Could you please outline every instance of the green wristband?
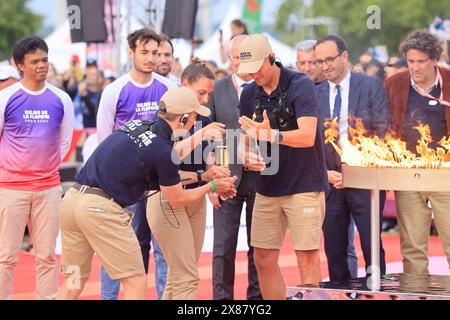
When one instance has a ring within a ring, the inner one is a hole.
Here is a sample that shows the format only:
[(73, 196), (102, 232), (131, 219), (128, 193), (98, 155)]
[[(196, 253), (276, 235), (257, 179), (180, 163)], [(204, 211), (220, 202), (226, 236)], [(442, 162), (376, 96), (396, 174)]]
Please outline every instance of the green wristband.
[(211, 183), (213, 187), (213, 193), (217, 193), (217, 188), (216, 184), (214, 180), (211, 180)]

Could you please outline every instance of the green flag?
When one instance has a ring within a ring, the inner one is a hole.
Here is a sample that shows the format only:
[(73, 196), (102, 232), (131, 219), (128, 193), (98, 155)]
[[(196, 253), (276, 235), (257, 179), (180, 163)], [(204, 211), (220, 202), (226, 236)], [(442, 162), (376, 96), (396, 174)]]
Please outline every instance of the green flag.
[(248, 28), (250, 34), (260, 33), (262, 32), (261, 23), (261, 12), (263, 0), (246, 0), (245, 3), (244, 9), (243, 20), (246, 24)]

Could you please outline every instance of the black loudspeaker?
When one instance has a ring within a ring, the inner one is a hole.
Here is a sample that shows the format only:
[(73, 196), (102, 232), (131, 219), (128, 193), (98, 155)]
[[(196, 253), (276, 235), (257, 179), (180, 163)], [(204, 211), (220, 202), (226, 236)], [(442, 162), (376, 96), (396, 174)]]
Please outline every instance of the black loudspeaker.
[(99, 43), (103, 43), (107, 41), (107, 30), (105, 22), (105, 4), (104, 0), (67, 0), (68, 10), (68, 14), (70, 26), (72, 42), (74, 43), (78, 42)]
[(194, 35), (195, 24), (198, 7), (198, 0), (166, 0), (165, 14), (164, 19), (163, 25), (162, 32), (171, 38), (177, 38), (192, 39)]

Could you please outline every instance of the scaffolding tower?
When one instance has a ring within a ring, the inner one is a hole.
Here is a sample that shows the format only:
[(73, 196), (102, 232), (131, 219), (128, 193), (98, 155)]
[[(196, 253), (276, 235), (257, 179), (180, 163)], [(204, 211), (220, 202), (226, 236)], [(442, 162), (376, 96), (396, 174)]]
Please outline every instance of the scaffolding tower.
[(162, 28), (163, 14), (163, 9), (165, 5), (165, 0), (108, 0), (115, 2), (116, 12), (114, 15), (115, 21), (115, 41), (117, 53), (117, 69), (120, 73), (131, 68), (130, 63), (126, 56), (128, 45), (126, 41), (127, 35), (136, 30), (145, 27), (151, 27), (156, 33), (160, 33)]

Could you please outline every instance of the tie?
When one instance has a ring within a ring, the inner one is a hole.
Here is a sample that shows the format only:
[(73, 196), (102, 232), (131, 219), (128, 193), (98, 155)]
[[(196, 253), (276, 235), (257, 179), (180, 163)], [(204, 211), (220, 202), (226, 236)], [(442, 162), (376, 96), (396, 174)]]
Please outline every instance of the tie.
[(337, 85), (336, 87), (337, 93), (335, 99), (333, 113), (332, 119), (333, 119), (337, 118), (339, 123), (340, 120), (341, 108), (342, 101), (341, 96), (341, 90), (340, 85)]
[[(340, 130), (340, 118), (342, 101), (341, 94), (341, 90), (340, 85), (337, 85), (336, 88), (337, 92), (334, 105), (333, 114), (333, 119), (338, 118), (339, 128)], [(337, 152), (336, 152), (333, 147), (333, 151), (335, 160), (336, 170), (340, 172), (341, 170), (341, 160)], [(338, 136), (338, 140), (339, 142), (339, 138)]]

